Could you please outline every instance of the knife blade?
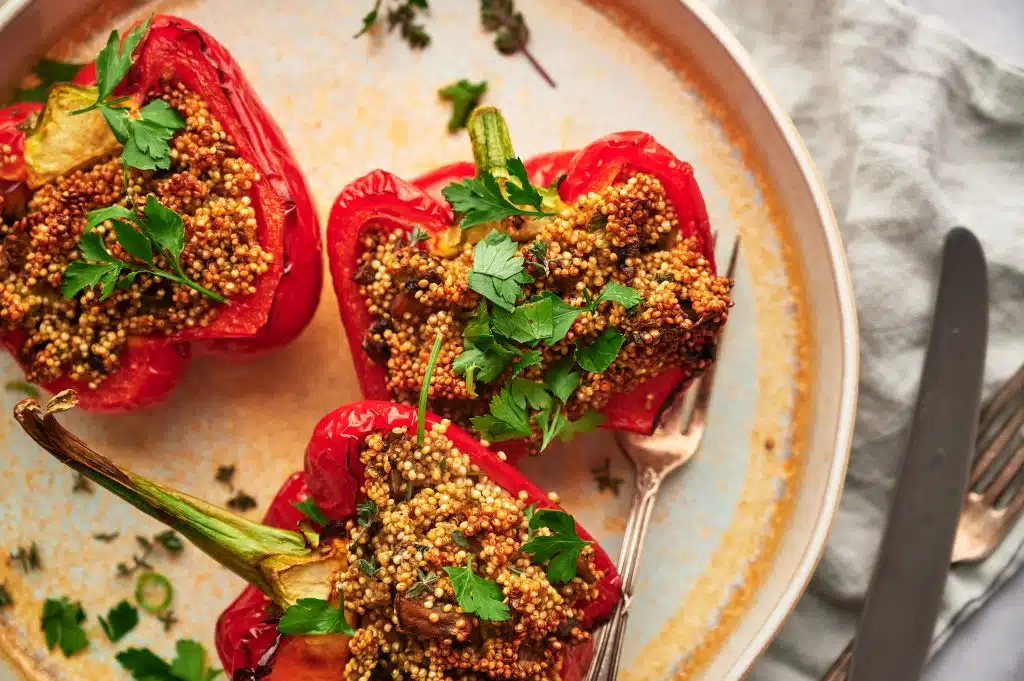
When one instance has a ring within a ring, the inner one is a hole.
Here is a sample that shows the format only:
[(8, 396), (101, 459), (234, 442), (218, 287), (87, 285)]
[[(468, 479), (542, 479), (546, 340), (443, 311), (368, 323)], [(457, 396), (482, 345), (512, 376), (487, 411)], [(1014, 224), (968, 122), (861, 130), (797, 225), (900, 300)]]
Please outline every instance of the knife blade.
[(978, 240), (968, 229), (957, 227), (946, 237), (932, 328), (908, 442), (884, 536), (855, 639), (849, 681), (915, 681), (920, 678), (930, 645), (973, 457), (979, 412), (988, 324), (988, 296), (985, 258)]

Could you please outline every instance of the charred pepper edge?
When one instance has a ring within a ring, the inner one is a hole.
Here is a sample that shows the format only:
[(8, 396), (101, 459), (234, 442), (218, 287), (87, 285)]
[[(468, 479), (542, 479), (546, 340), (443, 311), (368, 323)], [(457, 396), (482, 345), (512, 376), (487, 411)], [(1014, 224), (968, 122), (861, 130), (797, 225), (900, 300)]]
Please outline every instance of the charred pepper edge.
[[(30, 437), (61, 462), (78, 471), (143, 512), (175, 529), (215, 560), (264, 592), (279, 604), (286, 607), (302, 597), (323, 595), (304, 591), (311, 586), (302, 579), (309, 570), (337, 563), (332, 546), (311, 548), (301, 533), (265, 526), (132, 473), (115, 465), (62, 426), (55, 418), (55, 414), (73, 408), (77, 401), (74, 391), (67, 390), (57, 395), (44, 407), (30, 397), (19, 402), (14, 409), (15, 418)], [(328, 589), (325, 579), (321, 592)]]

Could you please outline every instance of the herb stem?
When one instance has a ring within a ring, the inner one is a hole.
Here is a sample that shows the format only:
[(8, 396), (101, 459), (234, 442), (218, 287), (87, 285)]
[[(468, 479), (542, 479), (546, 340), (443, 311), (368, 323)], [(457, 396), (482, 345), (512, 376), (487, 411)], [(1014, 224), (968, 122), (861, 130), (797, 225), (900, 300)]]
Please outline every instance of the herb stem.
[(425, 373), (424, 380), (419, 397), (418, 412), (417, 439), (417, 443), (422, 445), (425, 437), (425, 418), (427, 403), (429, 395), (429, 386), (442, 344), (443, 336), (439, 333), (435, 340)]
[(557, 86), (555, 82), (546, 70), (532, 54), (527, 47), (523, 46), (521, 51), (534, 68), (551, 87), (557, 89)]

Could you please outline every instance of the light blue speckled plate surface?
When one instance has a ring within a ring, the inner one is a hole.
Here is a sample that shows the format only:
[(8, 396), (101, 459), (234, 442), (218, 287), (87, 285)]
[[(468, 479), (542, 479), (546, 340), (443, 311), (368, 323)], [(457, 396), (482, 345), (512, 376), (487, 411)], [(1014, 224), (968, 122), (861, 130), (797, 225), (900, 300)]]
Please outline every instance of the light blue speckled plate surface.
[[(446, 108), (436, 97), (437, 88), (461, 77), (489, 80), (488, 102), (505, 110), (520, 155), (579, 146), (607, 132), (646, 129), (695, 167), (723, 251), (741, 234), (744, 246), (705, 442), (699, 456), (665, 486), (651, 530), (625, 652), (625, 678), (633, 681), (675, 678), (737, 679), (779, 623), (810, 575), (838, 496), (852, 417), (856, 349), (849, 288), (832, 218), (794, 134), (747, 72), (741, 53), (711, 17), (670, 0), (609, 2), (601, 10), (577, 0), (518, 0), (533, 30), (532, 49), (560, 85), (552, 91), (523, 60), (497, 55), (465, 0), (434, 0), (429, 26), (435, 43), (416, 54), (394, 35), (351, 39), (371, 1), (258, 2), (235, 0), (160, 3), (105, 19), (81, 46), (58, 46), (60, 56), (90, 59), (110, 28), (153, 11), (178, 14), (200, 24), (231, 50), (291, 141), (323, 215), (343, 184), (375, 167), (409, 176), (470, 155), (466, 137), (445, 134)], [(34, 679), (128, 679), (112, 658), (121, 647), (147, 645), (166, 656), (176, 637), (195, 637), (211, 647), (214, 618), (241, 588), (241, 582), (191, 547), (176, 559), (160, 554), (154, 564), (176, 584), (179, 623), (170, 637), (149, 617), (118, 646), (107, 643), (94, 617), (131, 593), (131, 582), (114, 577), (116, 563), (132, 555), (135, 534), (153, 535), (158, 526), (105, 493), (71, 494), (72, 474), (32, 445), (8, 417), (0, 425), (6, 456), (0, 469), (2, 550), (37, 540), (46, 570), (28, 575), (0, 564), (0, 578), (17, 598), (15, 607), (0, 611), (0, 643), (15, 666)], [(68, 415), (62, 420), (104, 454), (146, 475), (215, 502), (231, 496), (213, 477), (218, 464), (237, 464), (242, 485), (265, 505), (284, 476), (300, 467), (306, 438), (320, 415), (359, 396), (333, 296), (328, 287), (313, 326), (286, 350), (249, 364), (196, 360), (183, 386), (161, 407), (128, 416)], [(585, 437), (526, 464), (528, 473), (563, 499), (613, 555), (617, 551), (630, 492), (629, 471), (609, 435)], [(40, 602), (58, 594), (83, 601), (92, 647), (70, 660), (46, 652), (39, 629)], [(626, 482), (621, 497), (597, 490), (589, 470), (607, 457)], [(114, 529), (123, 535), (110, 545), (91, 540), (92, 533)], [(4, 358), (0, 374), (15, 379), (16, 367)], [(21, 396), (0, 394), (7, 414)], [(12, 681), (15, 673), (0, 661), (0, 681)]]

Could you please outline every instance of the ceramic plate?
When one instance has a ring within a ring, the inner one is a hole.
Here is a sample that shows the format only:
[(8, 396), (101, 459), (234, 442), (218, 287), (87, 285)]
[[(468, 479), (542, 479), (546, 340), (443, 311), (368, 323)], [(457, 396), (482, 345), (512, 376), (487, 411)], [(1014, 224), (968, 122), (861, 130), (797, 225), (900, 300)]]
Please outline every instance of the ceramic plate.
[[(532, 28), (532, 49), (559, 85), (550, 89), (524, 59), (499, 56), (479, 26), (475, 3), (435, 0), (429, 23), (434, 45), (416, 54), (394, 35), (352, 39), (371, 0), (252, 3), (245, 0), (195, 0), (93, 8), (53, 45), (38, 41), (56, 32), (78, 3), (10, 1), (0, 12), (8, 26), (0, 37), (0, 62), (23, 67), (47, 48), (52, 56), (87, 60), (97, 53), (109, 30), (156, 11), (181, 15), (206, 28), (232, 52), (283, 129), (304, 168), (322, 217), (343, 185), (377, 166), (407, 177), (470, 155), (467, 138), (444, 132), (448, 112), (435, 91), (461, 77), (489, 80), (486, 102), (503, 108), (520, 155), (578, 146), (622, 128), (647, 130), (694, 167), (718, 234), (721, 261), (737, 236), (742, 240), (734, 308), (720, 353), (719, 372), (704, 445), (696, 458), (666, 484), (655, 513), (624, 653), (623, 680), (739, 679), (775, 632), (810, 578), (837, 502), (850, 442), (856, 386), (856, 331), (851, 289), (833, 216), (796, 132), (766, 91), (741, 48), (707, 9), (677, 0), (517, 1)], [(157, 555), (155, 566), (176, 585), (177, 626), (169, 635), (149, 617), (117, 647), (107, 643), (95, 618), (132, 591), (132, 582), (115, 576), (115, 566), (136, 551), (134, 535), (153, 535), (158, 525), (103, 492), (72, 493), (72, 474), (31, 444), (8, 417), (0, 423), (6, 454), (0, 473), (0, 524), (4, 551), (36, 540), (45, 569), (25, 574), (14, 565), (0, 565), (0, 577), (17, 602), (0, 612), (1, 679), (127, 679), (112, 657), (121, 647), (147, 645), (165, 656), (179, 637), (195, 637), (211, 648), (214, 619), (243, 586), (239, 580), (190, 547), (177, 557)], [(231, 493), (213, 478), (218, 464), (235, 464), (241, 485), (264, 505), (285, 476), (300, 467), (306, 439), (320, 415), (360, 396), (333, 295), (327, 287), (313, 325), (288, 348), (252, 363), (194, 360), (184, 383), (163, 406), (126, 416), (67, 415), (65, 423), (119, 463), (201, 497), (225, 502)], [(554, 490), (613, 555), (618, 550), (630, 488), (630, 469), (606, 433), (557, 447), (525, 467), (540, 485)], [(91, 648), (69, 660), (46, 652), (39, 625), (42, 600), (61, 594), (84, 602)], [(597, 490), (591, 471), (608, 457), (613, 474), (627, 479), (620, 495)], [(94, 541), (93, 532), (120, 531), (113, 543)], [(5, 359), (0, 372), (15, 379), (16, 367)], [(20, 394), (1, 395), (7, 414)]]

